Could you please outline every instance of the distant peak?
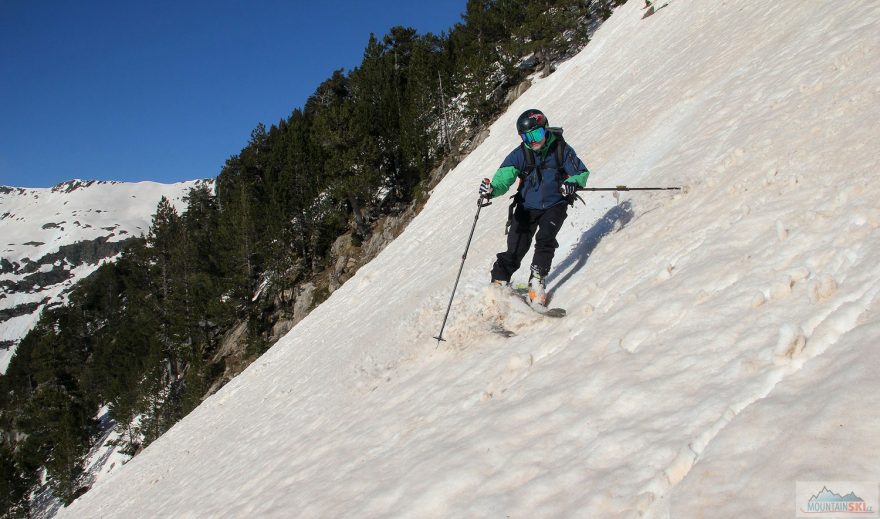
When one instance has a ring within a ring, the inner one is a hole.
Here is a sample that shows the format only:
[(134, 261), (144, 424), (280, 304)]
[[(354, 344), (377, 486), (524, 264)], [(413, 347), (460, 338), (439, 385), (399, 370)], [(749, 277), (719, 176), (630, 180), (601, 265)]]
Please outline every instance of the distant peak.
[(58, 192), (69, 193), (78, 189), (82, 187), (87, 187), (95, 183), (95, 180), (89, 180), (74, 179), (57, 184), (51, 188), (51, 192)]

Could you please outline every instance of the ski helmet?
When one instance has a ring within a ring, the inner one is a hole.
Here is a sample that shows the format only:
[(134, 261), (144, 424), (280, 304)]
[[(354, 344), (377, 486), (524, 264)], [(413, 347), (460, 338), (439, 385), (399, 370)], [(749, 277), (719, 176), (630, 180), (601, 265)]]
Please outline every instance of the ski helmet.
[(548, 119), (539, 109), (529, 109), (522, 113), (517, 120), (516, 126), (518, 134), (522, 134), (533, 130), (538, 127), (546, 128), (548, 125)]

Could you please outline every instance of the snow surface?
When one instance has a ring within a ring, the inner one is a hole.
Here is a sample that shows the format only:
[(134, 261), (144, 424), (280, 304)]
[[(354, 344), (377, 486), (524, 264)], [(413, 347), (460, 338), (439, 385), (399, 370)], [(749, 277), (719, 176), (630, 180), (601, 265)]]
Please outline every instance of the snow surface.
[[(585, 50), (527, 91), (491, 129), (491, 136), (437, 186), (428, 204), (402, 235), (248, 369), (138, 456), (62, 514), (73, 517), (792, 517), (796, 480), (880, 481), (880, 385), (878, 381), (880, 186), (872, 181), (880, 161), (880, 3), (870, 0), (827, 2), (673, 0), (643, 21), (640, 0), (619, 8)], [(686, 185), (686, 194), (624, 192), (619, 202), (610, 196), (592, 196), (569, 212), (549, 285), (554, 304), (569, 309), (566, 319), (543, 319), (486, 282), (494, 254), (503, 248), (506, 198), (482, 210), (443, 343), (435, 341), (473, 217), (477, 185), (516, 144), (514, 118), (528, 107), (541, 107), (593, 171), (591, 185)], [(497, 322), (518, 333), (507, 340), (488, 331)]]
[[(191, 181), (169, 184), (150, 182), (129, 183), (98, 181), (71, 180), (51, 188), (7, 188), (0, 192), (0, 256), (11, 264), (18, 264), (23, 267), (27, 260), (37, 263), (46, 255), (58, 252), (61, 246), (107, 237), (108, 242), (116, 242), (144, 234), (149, 230), (151, 219), (162, 196), (166, 196), (179, 211), (185, 209), (184, 196), (201, 181)], [(41, 266), (40, 271), (51, 270), (52, 266), (64, 267), (73, 275), (64, 281), (47, 287), (33, 287), (31, 292), (0, 292), (0, 310), (10, 309), (22, 304), (38, 302), (48, 298), (48, 305), (66, 302), (66, 294), (75, 283), (92, 273), (108, 258), (96, 263), (71, 266), (63, 262)], [(17, 344), (38, 321), (42, 311), (42, 305), (38, 310), (0, 322), (0, 340), (12, 340)], [(15, 351), (15, 347), (0, 351), (0, 374), (4, 373)], [(13, 273), (0, 274), (0, 281), (18, 282), (24, 275)]]

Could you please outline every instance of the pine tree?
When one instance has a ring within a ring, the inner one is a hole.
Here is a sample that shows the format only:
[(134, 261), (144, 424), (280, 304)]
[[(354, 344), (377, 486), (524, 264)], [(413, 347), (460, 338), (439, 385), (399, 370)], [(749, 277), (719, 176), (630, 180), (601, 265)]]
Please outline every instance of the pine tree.
[(142, 388), (147, 366), (146, 360), (150, 351), (158, 347), (158, 336), (156, 332), (162, 325), (162, 319), (160, 299), (153, 281), (151, 253), (142, 240), (130, 247), (115, 264), (123, 286), (122, 311), (119, 320), (112, 324), (113, 330), (109, 332), (106, 340), (101, 343), (94, 361), (105, 366), (96, 365), (95, 369), (104, 370), (114, 375), (108, 379), (104, 395), (110, 408), (110, 417), (116, 421), (118, 431), (123, 434), (123, 441), (126, 445), (125, 450), (133, 453), (140, 447), (140, 439), (132, 422), (141, 411)]
[(468, 126), (475, 127), (497, 111), (499, 104), (499, 96), (495, 94), (497, 86), (502, 82), (503, 65), (497, 50), (499, 42), (508, 40), (510, 36), (498, 16), (498, 9), (494, 0), (468, 0), (463, 18), (466, 23), (457, 25), (450, 34), (450, 46), (456, 68), (456, 82), (458, 90), (466, 95), (466, 104), (464, 112), (468, 119)]
[(352, 72), (352, 89), (354, 93), (353, 123), (359, 136), (358, 163), (359, 170), (357, 173), (364, 204), (374, 204), (380, 188), (395, 188), (392, 184), (397, 174), (397, 166), (396, 161), (399, 155), (399, 107), (397, 99), (399, 88), (395, 83), (394, 56), (386, 54), (386, 47), (371, 34), (364, 55), (361, 67)]
[(444, 147), (442, 102), (440, 94), (440, 71), (442, 67), (442, 45), (440, 39), (430, 34), (413, 42), (413, 47), (407, 73), (407, 81), (401, 119), (401, 147), (406, 167), (416, 172), (419, 180), (425, 177)]
[(227, 161), (217, 181), (217, 198), (221, 212), (218, 241), (218, 252), (225, 263), (224, 267), (231, 290), (230, 295), (239, 306), (244, 306), (249, 299), (254, 284), (256, 223), (252, 215), (255, 202), (252, 196), (253, 178), (247, 174), (245, 163), (240, 156), (234, 156)]
[(8, 445), (0, 440), (0, 516), (12, 518), (25, 518), (30, 516), (29, 489), (31, 485), (23, 474), (15, 459), (14, 454)]
[[(321, 151), (319, 146), (322, 136), (315, 136), (318, 131), (302, 110), (294, 110), (286, 130), (288, 134), (285, 152), (285, 168), (277, 189), (279, 198), (285, 201), (285, 241), (295, 256), (299, 258), (303, 265), (312, 265), (314, 261), (313, 238), (319, 232), (317, 226), (317, 216), (314, 206), (319, 194), (336, 178), (321, 174), (324, 170)], [(295, 283), (300, 274), (293, 271), (290, 283)]]
[[(168, 304), (171, 298), (172, 283), (171, 279), (175, 250), (180, 233), (180, 219), (176, 210), (167, 198), (163, 196), (158, 204), (156, 213), (152, 216), (152, 222), (147, 240), (152, 250), (153, 257), (159, 270), (159, 279), (161, 290), (160, 295), (165, 306), (163, 313), (167, 316), (170, 311)], [(168, 333), (166, 329), (166, 342)]]
[(46, 382), (39, 386), (25, 408), (17, 425), (20, 431), (27, 435), (22, 448), (22, 459), (26, 466), (35, 468), (41, 465), (46, 467), (52, 489), (57, 496), (68, 502), (73, 499), (79, 489), (84, 460), (89, 448), (89, 441), (95, 425), (79, 396), (71, 392), (56, 382)]

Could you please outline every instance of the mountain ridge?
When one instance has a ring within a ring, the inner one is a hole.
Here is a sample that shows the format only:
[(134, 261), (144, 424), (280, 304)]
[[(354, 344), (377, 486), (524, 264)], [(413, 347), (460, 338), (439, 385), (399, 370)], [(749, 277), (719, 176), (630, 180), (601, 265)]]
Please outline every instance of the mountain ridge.
[(202, 183), (212, 184), (212, 180), (196, 180), (171, 184), (151, 182), (124, 182), (72, 179), (48, 188), (25, 188), (0, 186), (0, 233), (4, 238), (0, 257), (0, 374), (5, 371), (18, 343), (36, 323), (43, 309), (64, 303), (66, 294), (75, 284), (93, 271), (104, 261), (109, 261), (123, 250), (131, 240), (145, 233), (149, 228), (151, 218), (161, 197), (166, 196), (179, 210), (185, 207), (183, 200), (190, 188)]

